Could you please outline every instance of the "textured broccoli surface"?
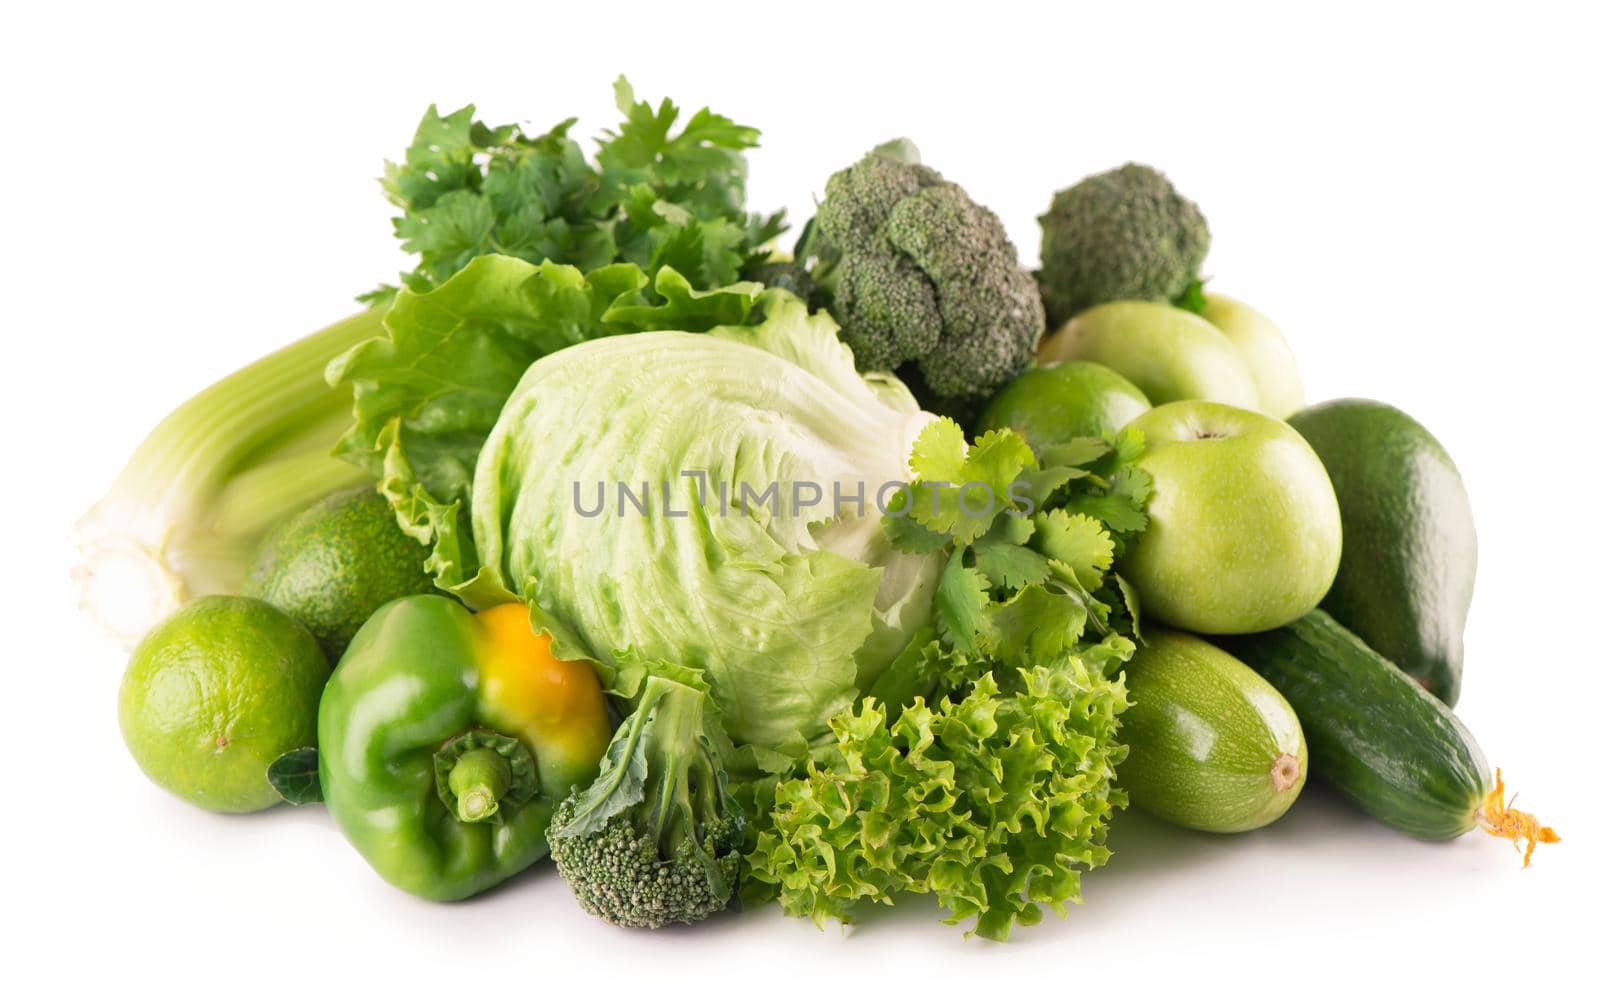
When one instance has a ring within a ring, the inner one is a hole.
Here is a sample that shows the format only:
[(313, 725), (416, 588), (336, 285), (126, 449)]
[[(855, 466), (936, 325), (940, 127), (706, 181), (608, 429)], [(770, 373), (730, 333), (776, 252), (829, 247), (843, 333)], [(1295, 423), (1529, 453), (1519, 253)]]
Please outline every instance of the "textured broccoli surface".
[(1163, 174), (1143, 164), (1130, 163), (1114, 170), (1095, 175), (1055, 194), (1049, 211), (1039, 217), (1042, 233), (1039, 284), (1052, 327), (1060, 325), (1077, 312), (1094, 305), (1115, 300), (1175, 301), (1196, 281), (1211, 240), (1205, 218), (1194, 203), (1180, 195)]
[(968, 407), (990, 396), (1027, 366), (1044, 328), (1043, 309), (1036, 283), (1019, 265), (1016, 252), (996, 214), (973, 202), (961, 187), (920, 162), (915, 146), (904, 140), (879, 146), (855, 164), (830, 176), (815, 219), (801, 243), (801, 253), (816, 260), (814, 272), (822, 299), (841, 326), (841, 338), (851, 347), (860, 371), (898, 371), (934, 408)]
[(745, 825), (743, 814), (730, 794), (713, 733), (716, 729), (703, 690), (652, 676), (641, 692), (637, 708), (617, 730), (594, 783), (562, 801), (547, 831), (552, 859), (585, 911), (619, 926), (645, 928), (701, 921), (727, 907), (737, 890)]

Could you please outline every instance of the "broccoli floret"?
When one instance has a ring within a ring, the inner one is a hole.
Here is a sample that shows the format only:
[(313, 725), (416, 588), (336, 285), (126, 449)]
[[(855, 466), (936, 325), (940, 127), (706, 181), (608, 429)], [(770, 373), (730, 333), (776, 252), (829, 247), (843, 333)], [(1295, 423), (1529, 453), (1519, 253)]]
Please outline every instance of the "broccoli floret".
[(920, 162), (915, 146), (903, 140), (882, 145), (828, 180), (824, 199), (800, 246), (799, 253), (815, 260), (814, 274), (824, 302), (841, 326), (841, 338), (852, 348), (859, 371), (897, 371), (919, 390), (924, 403), (936, 408), (974, 407), (1026, 368), (1045, 326), (1037, 284), (1019, 265), (1016, 251), (995, 214), (973, 202), (962, 188)]
[(1049, 211), (1038, 218), (1042, 229), (1040, 287), (1052, 326), (1058, 326), (1079, 311), (1099, 303), (1117, 300), (1173, 301), (1181, 298), (1195, 281), (1211, 242), (1205, 218), (1194, 203), (1180, 195), (1163, 174), (1143, 164), (1129, 163), (1117, 169), (1091, 176), (1055, 194)]
[(645, 928), (701, 921), (727, 907), (737, 890), (746, 820), (729, 791), (717, 740), (722, 736), (702, 690), (653, 676), (641, 691), (637, 707), (618, 729), (601, 764), (598, 778), (587, 789), (573, 792), (559, 807), (546, 833), (556, 867), (586, 911), (618, 926)]

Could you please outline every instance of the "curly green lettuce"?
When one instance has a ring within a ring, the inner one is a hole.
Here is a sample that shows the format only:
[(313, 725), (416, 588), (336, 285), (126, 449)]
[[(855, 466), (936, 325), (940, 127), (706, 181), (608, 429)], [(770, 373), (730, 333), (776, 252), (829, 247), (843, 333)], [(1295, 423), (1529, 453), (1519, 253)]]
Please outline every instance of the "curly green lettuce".
[(927, 425), (911, 449), (915, 480), (883, 521), (893, 545), (907, 552), (949, 553), (934, 596), (934, 617), (873, 684), (858, 711), (833, 718), (834, 745), (817, 751), (804, 773), (745, 789), (762, 831), (751, 853), (747, 899), (775, 895), (788, 913), (849, 923), (862, 902), (890, 902), (903, 893), (932, 893), (955, 924), (973, 918), (973, 933), (996, 940), (1078, 900), (1081, 874), (1107, 861), (1105, 838), (1111, 812), (1127, 803), (1113, 783), (1125, 750), (1115, 737), (1127, 699), (1119, 668), (1132, 656), (1138, 631), (1137, 601), (1113, 564), (1144, 525), (1150, 478), (1132, 464), (1143, 443), (1129, 431), (1110, 442), (1090, 437), (1035, 453), (1009, 429), (987, 433), (969, 445), (955, 423), (943, 419)]
[(1053, 666), (1022, 670), (1017, 690), (1006, 692), (986, 673), (960, 701), (947, 697), (931, 707), (920, 697), (893, 720), (883, 704), (869, 699), (858, 712), (834, 719), (838, 763), (778, 784), (770, 820), (749, 858), (752, 879), (774, 885), (784, 910), (824, 925), (829, 919), (849, 923), (861, 901), (891, 902), (902, 893), (932, 893), (947, 913), (947, 924), (975, 920), (971, 932), (989, 939), (1006, 940), (1015, 924), (1036, 925), (1046, 908), (1064, 917), (1069, 903), (1080, 902), (1081, 872), (1107, 862), (1105, 839), (1112, 810), (1126, 806), (1126, 794), (1114, 787), (1115, 769), (1127, 750), (1114, 742), (1119, 716), (1127, 707), (1125, 686), (1107, 670), (1133, 649), (1127, 645), (1064, 656)]

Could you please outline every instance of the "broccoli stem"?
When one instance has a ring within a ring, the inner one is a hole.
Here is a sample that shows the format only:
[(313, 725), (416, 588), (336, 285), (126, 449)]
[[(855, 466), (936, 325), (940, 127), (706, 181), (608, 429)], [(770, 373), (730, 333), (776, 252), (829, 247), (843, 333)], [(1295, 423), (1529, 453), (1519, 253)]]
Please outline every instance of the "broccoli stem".
[(696, 820), (716, 819), (715, 790), (715, 771), (704, 748), (705, 693), (663, 680), (652, 680), (641, 706), (654, 705), (650, 735), (649, 763), (660, 768), (656, 785), (646, 794), (645, 819), (649, 821), (649, 834), (664, 858), (670, 859), (686, 840), (698, 844), (704, 836), (696, 832)]

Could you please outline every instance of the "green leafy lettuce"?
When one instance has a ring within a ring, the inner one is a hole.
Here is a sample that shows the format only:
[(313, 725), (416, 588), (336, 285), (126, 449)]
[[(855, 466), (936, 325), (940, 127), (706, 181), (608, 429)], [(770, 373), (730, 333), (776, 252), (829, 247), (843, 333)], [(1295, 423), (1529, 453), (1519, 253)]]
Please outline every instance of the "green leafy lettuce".
[(849, 921), (860, 900), (889, 902), (902, 893), (932, 893), (954, 924), (973, 917), (978, 935), (1005, 940), (1013, 924), (1034, 925), (1047, 907), (1064, 916), (1067, 903), (1079, 901), (1080, 871), (1106, 862), (1105, 833), (1112, 808), (1126, 806), (1125, 795), (1113, 787), (1114, 767), (1126, 750), (1113, 742), (1119, 714), (1128, 706), (1122, 680), (1108, 677), (1107, 666), (1069, 655), (1055, 665), (1024, 670), (1015, 689), (1002, 690), (987, 673), (958, 700), (947, 696), (930, 707), (921, 697), (892, 720), (883, 703), (868, 699), (859, 712), (835, 718), (837, 767), (820, 768), (778, 785), (775, 809), (750, 858), (753, 879), (773, 884), (786, 911), (815, 919)]
[(696, 290), (672, 268), (661, 268), (652, 285), (643, 270), (632, 264), (608, 265), (589, 272), (547, 261), (537, 264), (497, 254), (475, 258), (435, 290), (401, 289), (383, 320), (385, 335), (358, 344), (328, 365), (327, 377), (332, 384), (353, 383), (355, 421), (340, 441), (338, 455), (367, 469), (391, 503), (404, 530), (433, 549), (428, 568), (441, 586), (466, 594), (479, 568), (466, 513), (479, 454), (505, 403), (530, 365), (542, 357), (590, 339), (657, 329), (702, 330), (745, 322), (752, 316), (760, 286), (742, 283), (706, 292)]
[[(702, 672), (730, 736), (768, 767), (801, 755), (901, 651), (927, 620), (941, 561), (937, 554), (903, 553), (890, 546), (875, 497), (885, 482), (910, 480), (906, 454), (929, 417), (892, 376), (860, 376), (832, 321), (780, 289), (760, 296), (760, 322), (697, 334), (667, 332), (593, 339), (542, 358), (522, 377), (481, 450), (472, 484), (472, 521), (479, 569), (461, 591), (474, 604), (506, 592), (531, 598), (581, 636), (589, 654), (610, 658), (613, 686), (639, 680), (638, 664), (667, 662)], [(835, 486), (846, 496), (865, 495), (860, 502), (834, 501)], [(622, 482), (644, 503), (622, 501)]]
[(916, 479), (883, 521), (893, 543), (907, 551), (947, 553), (935, 595), (935, 616), (876, 681), (857, 711), (833, 719), (834, 745), (819, 748), (805, 772), (744, 791), (763, 826), (750, 856), (751, 900), (774, 894), (791, 914), (850, 922), (862, 902), (891, 902), (902, 893), (934, 894), (954, 924), (972, 918), (976, 934), (998, 940), (1079, 898), (1081, 872), (1106, 862), (1109, 815), (1127, 800), (1115, 786), (1115, 768), (1126, 753), (1115, 737), (1127, 696), (1119, 671), (1134, 651), (1138, 603), (1112, 568), (1128, 539), (1144, 527), (1149, 478), (1132, 465), (1143, 445), (1137, 433), (1125, 432), (1112, 442), (1085, 438), (1035, 454), (1017, 434), (1004, 430), (984, 434), (969, 446), (955, 424), (943, 419), (927, 426), (912, 448)]
[[(641, 267), (652, 280), (663, 267), (671, 267), (696, 287), (712, 287), (737, 282), (742, 271), (764, 259), (763, 247), (784, 229), (782, 213), (764, 217), (745, 211), (746, 150), (756, 147), (759, 131), (702, 108), (681, 122), (682, 110), (668, 98), (656, 106), (637, 100), (625, 78), (614, 85), (622, 122), (601, 138), (592, 164), (569, 132), (577, 120), (568, 118), (543, 133), (529, 134), (517, 125), (490, 126), (478, 120), (471, 105), (447, 115), (429, 107), (402, 161), (388, 163), (382, 185), (390, 201), (402, 211), (393, 224), (405, 250), (418, 256), (416, 268), (402, 277), (404, 286), (420, 292), (443, 284), (478, 256), (497, 253), (537, 263), (550, 259), (588, 271), (621, 261)], [(385, 286), (369, 297), (385, 298), (395, 290)]]

